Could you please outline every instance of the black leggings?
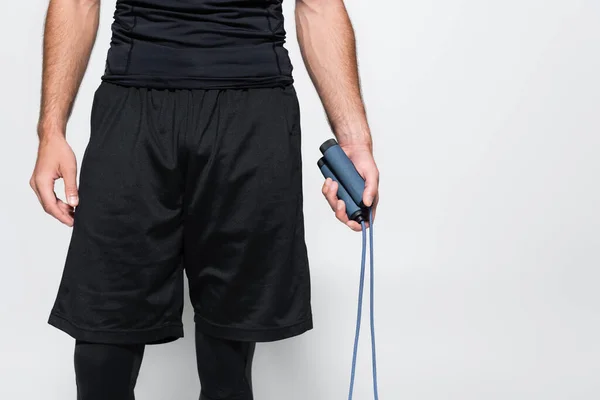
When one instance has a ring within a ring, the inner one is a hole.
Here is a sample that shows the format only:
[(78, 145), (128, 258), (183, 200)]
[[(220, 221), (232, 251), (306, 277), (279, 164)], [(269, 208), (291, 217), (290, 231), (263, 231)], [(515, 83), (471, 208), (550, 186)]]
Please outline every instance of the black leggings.
[[(141, 344), (137, 345), (118, 345), (102, 344), (77, 341), (75, 348), (75, 366), (78, 400), (134, 400), (134, 389), (142, 361), (145, 346)], [(208, 336), (196, 330), (196, 351), (198, 370), (201, 386), (200, 400), (252, 400), (251, 366), (255, 347), (255, 343), (229, 341)]]

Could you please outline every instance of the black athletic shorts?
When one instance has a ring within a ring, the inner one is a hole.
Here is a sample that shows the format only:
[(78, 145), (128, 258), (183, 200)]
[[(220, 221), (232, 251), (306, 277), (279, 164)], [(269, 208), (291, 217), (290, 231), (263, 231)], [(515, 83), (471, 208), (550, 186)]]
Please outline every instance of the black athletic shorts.
[(91, 136), (82, 161), (79, 191), (80, 203), (75, 212), (75, 221), (65, 267), (49, 323), (79, 340), (107, 343), (164, 343), (183, 336), (182, 323), (184, 272), (187, 276), (196, 325), (206, 334), (230, 340), (266, 342), (298, 335), (312, 328), (309, 270), (304, 236), (300, 117), (298, 102), (294, 87), (216, 90), (164, 90), (124, 87), (102, 82), (95, 95), (91, 119)]

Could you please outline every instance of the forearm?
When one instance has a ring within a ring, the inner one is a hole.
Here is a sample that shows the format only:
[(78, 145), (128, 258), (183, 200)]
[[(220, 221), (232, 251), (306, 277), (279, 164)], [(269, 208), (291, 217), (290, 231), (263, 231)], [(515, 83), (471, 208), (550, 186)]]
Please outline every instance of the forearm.
[(354, 32), (344, 4), (342, 0), (296, 0), (296, 21), (298, 40), (305, 65), (324, 106), (330, 125), (339, 142), (346, 145), (363, 144), (371, 145), (371, 138), (361, 94), (358, 72)]
[(38, 128), (40, 139), (52, 134), (64, 134), (67, 122), (78, 90), (87, 67), (98, 29), (100, 0), (50, 0), (45, 24), (43, 57), (42, 95)]

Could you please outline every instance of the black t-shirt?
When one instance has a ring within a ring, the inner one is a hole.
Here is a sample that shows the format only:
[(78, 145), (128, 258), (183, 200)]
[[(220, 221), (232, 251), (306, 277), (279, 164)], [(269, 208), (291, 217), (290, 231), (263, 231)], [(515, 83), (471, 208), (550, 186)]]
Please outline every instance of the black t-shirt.
[(118, 0), (112, 28), (113, 34), (103, 80), (129, 86), (183, 89), (273, 87), (292, 83), (292, 67), (287, 51), (284, 46), (286, 36), (281, 0)]

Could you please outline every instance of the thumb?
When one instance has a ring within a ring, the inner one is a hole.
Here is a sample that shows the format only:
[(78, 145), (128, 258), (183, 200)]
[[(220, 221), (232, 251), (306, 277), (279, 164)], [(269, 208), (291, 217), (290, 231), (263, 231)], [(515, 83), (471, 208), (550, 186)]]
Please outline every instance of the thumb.
[(73, 207), (77, 206), (79, 202), (77, 183), (77, 171), (76, 167), (69, 167), (64, 170), (62, 175), (64, 182), (66, 199), (68, 204)]

